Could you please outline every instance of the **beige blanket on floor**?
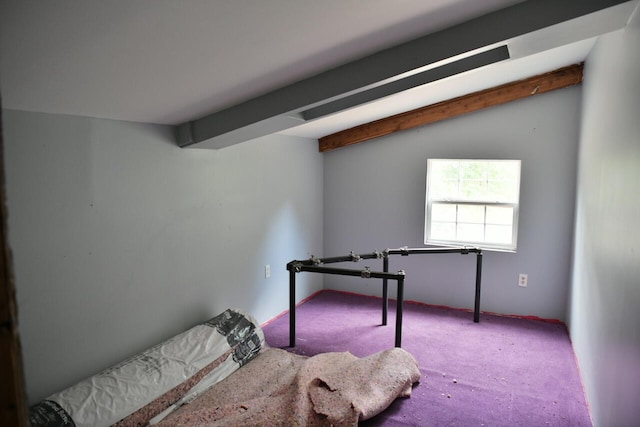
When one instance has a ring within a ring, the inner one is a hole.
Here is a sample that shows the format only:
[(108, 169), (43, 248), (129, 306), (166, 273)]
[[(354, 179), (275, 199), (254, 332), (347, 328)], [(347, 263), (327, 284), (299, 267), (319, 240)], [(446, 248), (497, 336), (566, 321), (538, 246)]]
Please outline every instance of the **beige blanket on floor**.
[(358, 358), (349, 353), (326, 353), (311, 357), (298, 356), (280, 349), (268, 348), (249, 363), (208, 390), (195, 400), (172, 413), (158, 425), (163, 426), (266, 426), (352, 426), (381, 412), (397, 398), (410, 396), (413, 384), (419, 380), (420, 374), (415, 359), (403, 349), (395, 348), (383, 351), (364, 358)]

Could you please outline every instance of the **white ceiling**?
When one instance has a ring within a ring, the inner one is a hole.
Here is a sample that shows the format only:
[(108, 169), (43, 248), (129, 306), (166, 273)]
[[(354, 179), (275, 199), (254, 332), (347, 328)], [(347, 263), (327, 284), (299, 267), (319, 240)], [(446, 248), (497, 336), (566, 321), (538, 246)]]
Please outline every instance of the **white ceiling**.
[[(0, 88), (4, 108), (174, 125), (212, 113), (334, 67), (515, 3), (520, 0), (84, 0), (0, 0)], [(636, 4), (637, 0), (512, 40), (509, 44), (512, 59), (490, 67), (472, 71), (289, 129), (286, 133), (317, 138), (351, 126), (477, 90), (547, 71), (584, 60), (598, 34), (623, 27)]]

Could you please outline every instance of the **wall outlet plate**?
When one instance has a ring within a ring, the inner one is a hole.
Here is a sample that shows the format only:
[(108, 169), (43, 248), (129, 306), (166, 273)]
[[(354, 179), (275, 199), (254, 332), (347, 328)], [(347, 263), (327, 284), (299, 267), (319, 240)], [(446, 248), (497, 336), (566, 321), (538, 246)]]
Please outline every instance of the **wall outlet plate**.
[(528, 275), (526, 274), (519, 274), (518, 286), (523, 287), (527, 287), (528, 283)]

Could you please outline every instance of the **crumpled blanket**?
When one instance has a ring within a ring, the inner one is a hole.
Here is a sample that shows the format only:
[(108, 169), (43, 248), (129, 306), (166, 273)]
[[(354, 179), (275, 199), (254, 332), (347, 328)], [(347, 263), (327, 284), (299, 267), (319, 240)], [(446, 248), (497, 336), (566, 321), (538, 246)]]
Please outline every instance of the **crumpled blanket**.
[(161, 422), (159, 426), (312, 426), (354, 426), (361, 420), (370, 418), (384, 410), (398, 397), (409, 397), (414, 383), (421, 379), (417, 363), (411, 354), (400, 348), (389, 349), (363, 358), (358, 358), (347, 352), (320, 354), (312, 357), (300, 356), (276, 348), (267, 348), (249, 363), (209, 389), (194, 401), (179, 408)]

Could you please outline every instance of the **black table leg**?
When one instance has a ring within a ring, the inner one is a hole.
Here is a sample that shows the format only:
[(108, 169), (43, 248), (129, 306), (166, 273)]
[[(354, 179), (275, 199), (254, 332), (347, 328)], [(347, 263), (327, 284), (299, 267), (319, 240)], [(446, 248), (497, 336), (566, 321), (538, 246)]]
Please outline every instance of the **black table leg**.
[(295, 276), (296, 272), (290, 269), (289, 307), (289, 311), (290, 323), (289, 325), (290, 329), (289, 334), (289, 347), (295, 347), (295, 327), (296, 323), (295, 316), (296, 305), (295, 286)]
[(479, 323), (480, 307), (481, 283), (482, 269), (482, 258), (483, 256), (481, 251), (477, 253), (476, 278), (475, 300), (474, 315), (474, 322)]

